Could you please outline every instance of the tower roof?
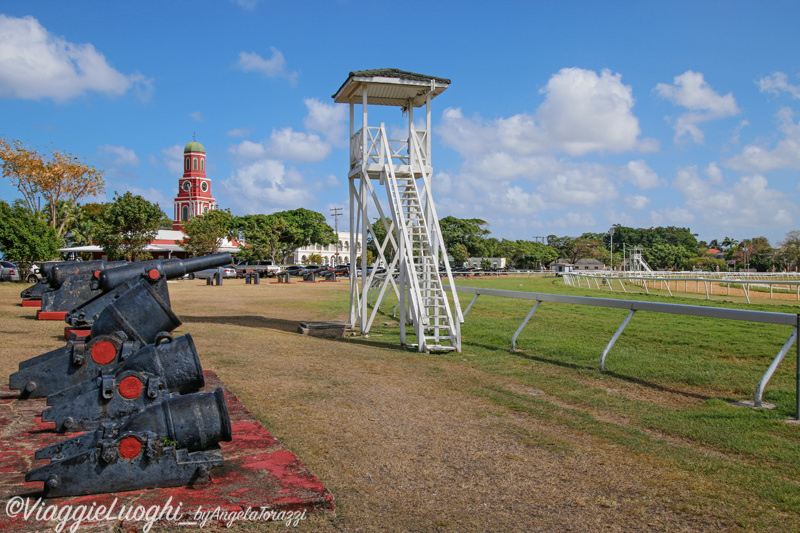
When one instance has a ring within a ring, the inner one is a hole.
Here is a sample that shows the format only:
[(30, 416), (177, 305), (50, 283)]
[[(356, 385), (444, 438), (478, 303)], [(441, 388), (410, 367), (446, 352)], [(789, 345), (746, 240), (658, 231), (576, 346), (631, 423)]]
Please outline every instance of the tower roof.
[(200, 152), (205, 153), (205, 149), (204, 149), (203, 145), (195, 141), (192, 141), (186, 145), (185, 150), (184, 148), (184, 153), (193, 152)]
[(350, 72), (347, 80), (332, 97), (336, 103), (362, 103), (362, 87), (367, 86), (367, 104), (407, 107), (410, 100), (412, 107), (420, 107), (426, 103), (426, 94), (430, 93), (432, 98), (444, 91), (452, 81), (448, 79), (389, 68)]

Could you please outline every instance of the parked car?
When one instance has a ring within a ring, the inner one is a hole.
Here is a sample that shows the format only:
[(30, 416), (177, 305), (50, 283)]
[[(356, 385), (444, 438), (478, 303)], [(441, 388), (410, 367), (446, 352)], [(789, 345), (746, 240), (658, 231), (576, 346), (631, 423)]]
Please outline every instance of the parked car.
[(16, 264), (6, 261), (0, 261), (0, 281), (19, 281), (21, 278), (19, 269)]
[(237, 277), (244, 277), (247, 272), (254, 271), (258, 271), (261, 276), (274, 277), (276, 272), (280, 270), (280, 266), (272, 264), (271, 261), (250, 261), (248, 262), (241, 262), (236, 265)]
[(283, 270), (287, 272), (292, 276), (302, 276), (306, 269), (304, 266), (296, 265), (289, 266), (283, 267)]
[(47, 261), (40, 263), (34, 263), (29, 269), (25, 279), (26, 283), (36, 283), (42, 280), (44, 276), (41, 269), (45, 265), (52, 263), (58, 263), (63, 261)]
[[(186, 276), (190, 279), (204, 279), (216, 276), (218, 269), (216, 268), (210, 268), (191, 273)], [(236, 278), (237, 274), (236, 269), (231, 265), (221, 267), (223, 275), (223, 278)]]

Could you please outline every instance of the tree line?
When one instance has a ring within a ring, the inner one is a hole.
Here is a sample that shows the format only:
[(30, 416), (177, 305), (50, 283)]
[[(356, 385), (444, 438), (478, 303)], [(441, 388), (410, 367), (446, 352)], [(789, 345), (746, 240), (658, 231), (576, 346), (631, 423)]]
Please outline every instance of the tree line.
[[(158, 230), (172, 228), (172, 221), (159, 206), (129, 192), (114, 195), (112, 202), (80, 204), (80, 200), (106, 193), (103, 172), (67, 153), (54, 150), (48, 156), (17, 141), (8, 141), (0, 136), (0, 157), (3, 177), (10, 180), (22, 197), (9, 203), (0, 199), (0, 251), (5, 259), (17, 262), (23, 269), (34, 262), (58, 258), (58, 248), (95, 244), (103, 248), (109, 259), (141, 260), (151, 257), (145, 248), (156, 237)], [(498, 239), (492, 236), (487, 221), (475, 218), (464, 219), (448, 216), (439, 220), (443, 241), (455, 264), (462, 264), (470, 258), (505, 257), (508, 266), (519, 269), (541, 269), (560, 258), (573, 263), (584, 258), (596, 259), (607, 265), (621, 266), (631, 247), (641, 247), (644, 260), (654, 269), (703, 270), (753, 269), (758, 271), (779, 270), (797, 270), (800, 266), (800, 230), (790, 231), (775, 249), (763, 235), (739, 240), (727, 236), (707, 242), (698, 240), (689, 228), (669, 227), (634, 228), (614, 224), (614, 233), (584, 233), (577, 237), (548, 235), (546, 241)], [(191, 255), (204, 255), (217, 252), (225, 239), (248, 243), (236, 255), (242, 260), (282, 263), (298, 248), (312, 244), (336, 244), (339, 239), (322, 214), (303, 208), (275, 213), (235, 216), (228, 210), (214, 210), (185, 222), (186, 239), (178, 243)], [(387, 229), (380, 220), (371, 225), (377, 241), (368, 238), (368, 261), (377, 256), (384, 245)], [(387, 242), (384, 256), (392, 257), (391, 244)]]

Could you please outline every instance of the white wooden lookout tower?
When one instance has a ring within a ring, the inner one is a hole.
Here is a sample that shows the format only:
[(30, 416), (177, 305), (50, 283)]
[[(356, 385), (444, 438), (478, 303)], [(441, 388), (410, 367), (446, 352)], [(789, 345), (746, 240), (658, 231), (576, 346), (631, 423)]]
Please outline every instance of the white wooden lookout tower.
[[(349, 166), (350, 214), (350, 322), (354, 325), (358, 322), (361, 333), (368, 333), (382, 301), (390, 290), (398, 297), (401, 343), (411, 345), (406, 339), (406, 322), (412, 323), (419, 351), (461, 350), (460, 328), (463, 319), (456, 291), (451, 289), (453, 303), (452, 308), (444, 289), (443, 276), (450, 287), (454, 286), (432, 194), (431, 137), (431, 100), (446, 90), (451, 80), (392, 69), (380, 69), (352, 72), (333, 97), (335, 102), (350, 104), (350, 149)], [(368, 127), (368, 109), (370, 105), (397, 106), (408, 116), (407, 134), (401, 139), (389, 139), (384, 123)], [(425, 106), (424, 130), (414, 125), (414, 108)], [(368, 237), (376, 245), (377, 254), (371, 266), (367, 261)], [(361, 104), (361, 128), (356, 132), (355, 104)], [(371, 217), (377, 219), (378, 236), (370, 221)], [(357, 274), (356, 263), (359, 255), (361, 276)], [(385, 196), (379, 190), (383, 187)]]

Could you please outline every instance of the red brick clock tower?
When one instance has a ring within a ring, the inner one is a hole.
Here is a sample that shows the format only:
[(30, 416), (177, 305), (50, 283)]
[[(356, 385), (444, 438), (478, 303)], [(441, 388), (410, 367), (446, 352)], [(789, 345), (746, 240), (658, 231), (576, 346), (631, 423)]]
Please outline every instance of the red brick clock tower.
[(173, 230), (182, 230), (184, 223), (196, 216), (204, 214), (216, 208), (216, 204), (210, 190), (210, 179), (206, 178), (205, 163), (206, 155), (204, 147), (196, 141), (192, 141), (184, 148), (184, 172), (182, 177), (179, 181), (179, 191), (174, 200), (174, 215)]

